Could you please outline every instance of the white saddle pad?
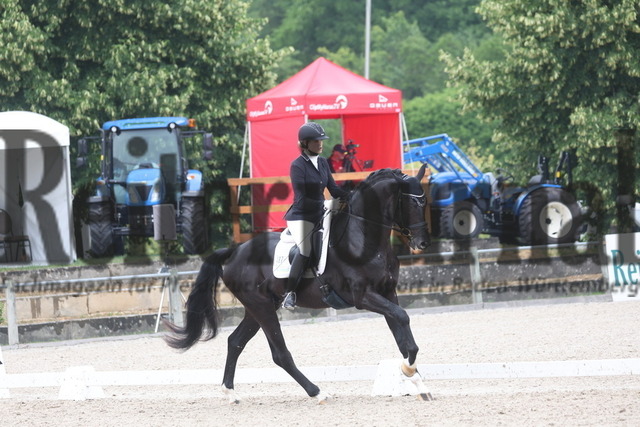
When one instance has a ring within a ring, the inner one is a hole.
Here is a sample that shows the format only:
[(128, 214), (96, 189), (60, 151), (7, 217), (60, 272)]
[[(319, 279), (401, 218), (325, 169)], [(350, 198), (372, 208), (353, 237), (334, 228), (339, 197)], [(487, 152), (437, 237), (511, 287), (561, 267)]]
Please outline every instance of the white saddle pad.
[[(274, 256), (273, 273), (276, 278), (288, 278), (291, 266), (289, 259), (289, 254), (291, 249), (295, 243), (288, 229), (285, 229), (280, 236), (280, 240), (276, 246)], [(329, 239), (331, 219), (333, 210), (334, 203), (339, 203), (334, 199), (324, 201), (327, 212), (323, 220), (323, 234), (320, 258), (318, 265), (317, 272), (318, 276), (323, 273), (326, 265), (326, 259)], [(304, 277), (312, 277), (315, 275), (313, 269), (309, 269), (305, 272)]]

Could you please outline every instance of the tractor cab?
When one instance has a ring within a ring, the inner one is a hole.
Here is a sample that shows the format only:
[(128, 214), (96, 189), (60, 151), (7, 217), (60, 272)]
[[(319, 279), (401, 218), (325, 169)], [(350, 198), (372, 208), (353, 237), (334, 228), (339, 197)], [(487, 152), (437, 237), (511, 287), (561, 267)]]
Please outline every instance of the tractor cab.
[[(137, 130), (125, 131), (118, 133), (108, 133), (112, 143), (106, 146), (112, 150), (112, 154), (104, 157), (112, 159), (111, 165), (107, 165), (107, 173), (118, 185), (115, 196), (117, 204), (138, 205), (152, 204), (164, 199), (166, 194), (168, 200), (176, 202), (180, 193), (175, 184), (181, 181), (186, 172), (184, 166), (183, 158), (178, 140), (177, 131), (171, 133), (161, 129), (148, 129), (143, 131)], [(169, 192), (160, 183), (170, 185)]]
[[(124, 236), (154, 236), (154, 205), (173, 206), (176, 232), (181, 234), (185, 253), (190, 254), (202, 253), (208, 247), (206, 235), (204, 187), (201, 171), (189, 169), (184, 151), (185, 140), (198, 134), (202, 134), (205, 159), (211, 159), (212, 134), (194, 130), (195, 122), (184, 117), (155, 117), (116, 120), (104, 123), (102, 129), (101, 176), (97, 179), (96, 194), (89, 199), (90, 209), (91, 249), (95, 256), (111, 255), (122, 245), (117, 242)], [(79, 149), (82, 155), (87, 149)], [(83, 157), (79, 163), (87, 163)]]

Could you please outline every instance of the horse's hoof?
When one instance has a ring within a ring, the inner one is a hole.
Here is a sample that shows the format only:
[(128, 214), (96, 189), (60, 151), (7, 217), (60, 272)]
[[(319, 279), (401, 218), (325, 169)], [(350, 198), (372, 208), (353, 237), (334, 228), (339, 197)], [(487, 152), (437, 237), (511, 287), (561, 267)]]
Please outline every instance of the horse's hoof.
[(323, 404), (327, 404), (331, 398), (332, 397), (328, 394), (323, 392), (320, 392), (316, 397), (319, 405), (320, 404), (323, 405)]
[(430, 392), (425, 392), (427, 393), (421, 393), (418, 395), (418, 399), (424, 401), (434, 401), (435, 399)]
[(227, 396), (229, 405), (230, 404), (238, 404), (241, 402), (240, 401), (236, 394), (234, 389), (230, 389), (223, 385), (221, 386), (223, 393)]
[(412, 377), (417, 371), (417, 366), (415, 362), (413, 365), (409, 365), (407, 361), (405, 359), (401, 364), (401, 370), (403, 374), (407, 377)]

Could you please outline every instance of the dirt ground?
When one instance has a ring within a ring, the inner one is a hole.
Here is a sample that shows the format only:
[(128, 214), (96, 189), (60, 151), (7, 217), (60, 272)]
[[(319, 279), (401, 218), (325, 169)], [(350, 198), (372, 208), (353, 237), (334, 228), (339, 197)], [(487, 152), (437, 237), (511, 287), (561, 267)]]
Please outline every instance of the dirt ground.
[[(456, 380), (424, 380), (436, 400), (426, 402), (413, 397), (371, 397), (373, 381), (321, 382), (319, 387), (333, 396), (327, 404), (320, 405), (294, 383), (236, 384), (236, 390), (242, 400), (238, 405), (229, 405), (218, 386), (176, 386), (104, 387), (106, 398), (82, 401), (57, 400), (58, 388), (11, 389), (11, 398), (0, 400), (0, 426), (30, 425), (171, 426), (176, 425), (299, 426), (543, 425), (640, 425), (640, 375), (512, 379)], [(421, 314), (411, 313), (412, 330), (421, 349), (418, 358), (420, 364), (580, 360), (637, 358), (640, 354), (640, 302), (597, 302), (587, 303), (555, 304)], [(232, 330), (226, 329), (213, 341), (199, 344), (185, 353), (179, 353), (166, 346), (159, 335), (2, 348), (7, 373), (61, 372), (71, 366), (90, 365), (99, 371), (126, 370), (223, 369), (226, 352), (226, 338)], [(383, 318), (376, 317), (353, 320), (284, 325), (283, 331), (298, 367), (376, 365), (380, 360), (401, 358)], [(274, 368), (266, 341), (260, 333), (247, 346), (237, 368)]]

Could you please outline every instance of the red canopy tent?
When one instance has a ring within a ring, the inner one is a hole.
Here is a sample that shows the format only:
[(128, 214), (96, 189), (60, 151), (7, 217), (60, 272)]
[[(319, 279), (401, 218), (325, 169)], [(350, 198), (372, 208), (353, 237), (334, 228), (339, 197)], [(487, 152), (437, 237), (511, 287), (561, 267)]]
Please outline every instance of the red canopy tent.
[[(402, 95), (400, 90), (390, 88), (366, 79), (343, 68), (324, 58), (319, 58), (302, 70), (279, 85), (247, 101), (248, 134), (250, 151), (251, 177), (288, 176), (291, 161), (300, 154), (297, 144), (297, 130), (305, 121), (325, 119), (341, 119), (343, 136), (331, 135), (326, 144), (346, 143), (350, 140), (359, 145), (357, 149), (357, 157), (364, 160), (373, 160), (373, 168), (400, 168), (402, 156), (402, 131), (401, 127)], [(254, 188), (253, 197), (254, 204), (266, 204), (275, 198), (280, 199), (279, 204), (292, 200), (290, 187), (281, 185)], [(254, 228), (263, 230), (284, 227), (283, 213), (254, 217)]]

